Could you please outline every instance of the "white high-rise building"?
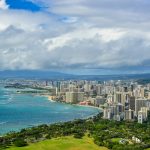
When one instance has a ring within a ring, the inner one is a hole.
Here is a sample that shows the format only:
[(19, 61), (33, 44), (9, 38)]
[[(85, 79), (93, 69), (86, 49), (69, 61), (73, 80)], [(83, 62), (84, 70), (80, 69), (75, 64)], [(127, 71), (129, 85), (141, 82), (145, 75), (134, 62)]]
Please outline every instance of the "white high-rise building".
[(142, 123), (141, 124), (145, 121), (146, 121), (148, 113), (148, 108), (146, 107), (141, 107), (141, 109), (142, 110), (138, 111), (138, 123)]
[(85, 92), (89, 92), (91, 89), (91, 85), (88, 83), (87, 82), (84, 86), (84, 90)]

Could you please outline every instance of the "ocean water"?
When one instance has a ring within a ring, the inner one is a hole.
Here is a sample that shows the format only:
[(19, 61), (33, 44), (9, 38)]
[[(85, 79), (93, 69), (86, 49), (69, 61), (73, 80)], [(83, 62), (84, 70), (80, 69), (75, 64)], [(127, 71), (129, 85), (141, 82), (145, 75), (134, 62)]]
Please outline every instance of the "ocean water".
[(26, 128), (42, 124), (49, 124), (59, 122), (68, 121), (73, 120), (79, 118), (86, 118), (93, 115), (97, 114), (100, 110), (90, 107), (86, 107), (71, 105), (54, 102), (49, 101), (46, 97), (39, 96), (35, 96), (30, 94), (17, 94), (15, 89), (6, 89), (2, 87), (0, 87), (0, 135), (4, 134), (11, 131), (18, 131), (22, 129), (22, 128)]

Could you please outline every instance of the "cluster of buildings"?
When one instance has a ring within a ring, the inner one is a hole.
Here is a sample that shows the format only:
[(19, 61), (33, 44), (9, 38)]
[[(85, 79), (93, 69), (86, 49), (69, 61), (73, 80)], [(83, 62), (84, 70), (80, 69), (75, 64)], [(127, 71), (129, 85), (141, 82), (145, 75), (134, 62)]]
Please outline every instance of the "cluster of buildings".
[(142, 123), (147, 120), (148, 116), (149, 116), (150, 104), (150, 84), (146, 84), (142, 85), (138, 84), (138, 82), (134, 81), (122, 81), (118, 80), (118, 81), (114, 80), (108, 81), (88, 81), (84, 80), (50, 81), (28, 81), (24, 80), (20, 82), (22, 83), (20, 84), (28, 84), (33, 86), (34, 87), (41, 87), (49, 90), (51, 96), (53, 100), (55, 100), (68, 103), (84, 105), (89, 105), (97, 107), (101, 107), (103, 110), (103, 118), (106, 119), (113, 119), (118, 121), (123, 120), (127, 120), (131, 121), (138, 120), (139, 123)]
[(148, 116), (148, 113), (150, 109), (150, 84), (144, 85), (140, 85), (136, 82), (130, 81), (109, 81), (105, 82), (95, 81), (56, 81), (49, 85), (51, 85), (51, 86), (54, 90), (53, 94), (55, 94), (55, 99), (57, 99), (64, 102), (69, 103), (84, 105), (90, 105), (103, 108), (103, 118), (108, 119), (113, 119), (118, 121), (122, 120), (126, 120), (133, 121), (136, 119), (140, 123), (142, 123), (147, 120)]
[(150, 86), (149, 84), (145, 86), (138, 85), (137, 83), (133, 83), (125, 86), (116, 86), (114, 87), (114, 91), (108, 94), (110, 98), (107, 97), (107, 106), (104, 107), (104, 115), (103, 117), (107, 119), (113, 119), (118, 121), (123, 120), (129, 120), (131, 121), (137, 119), (139, 123), (142, 123), (147, 120), (148, 116), (148, 113), (150, 109), (150, 94), (149, 89), (150, 91)]

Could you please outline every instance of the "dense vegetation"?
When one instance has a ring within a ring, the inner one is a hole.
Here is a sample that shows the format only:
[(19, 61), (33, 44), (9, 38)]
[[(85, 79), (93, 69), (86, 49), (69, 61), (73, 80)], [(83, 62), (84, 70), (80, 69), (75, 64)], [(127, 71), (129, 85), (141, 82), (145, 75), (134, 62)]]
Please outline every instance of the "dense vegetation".
[[(0, 145), (1, 149), (4, 149), (10, 146), (25, 146), (28, 144), (37, 142), (42, 141), (48, 139), (59, 137), (68, 136), (72, 135), (76, 138), (81, 138), (87, 133), (89, 137), (93, 138), (95, 143), (100, 146), (104, 146), (110, 149), (119, 150), (124, 150), (122, 149), (129, 150), (134, 150), (134, 149), (138, 150), (142, 150), (148, 148), (150, 148), (150, 123), (149, 121), (143, 124), (139, 124), (136, 122), (126, 122), (124, 121), (120, 122), (109, 120), (105, 120), (101, 118), (102, 114), (98, 114), (98, 115), (92, 118), (87, 119), (83, 120), (77, 120), (63, 123), (59, 123), (50, 125), (39, 125), (41, 126), (26, 129), (22, 129), (20, 132), (16, 133), (10, 133), (5, 136), (1, 137), (0, 138)], [(138, 143), (134, 142), (132, 139), (133, 136), (137, 137), (142, 142)]]

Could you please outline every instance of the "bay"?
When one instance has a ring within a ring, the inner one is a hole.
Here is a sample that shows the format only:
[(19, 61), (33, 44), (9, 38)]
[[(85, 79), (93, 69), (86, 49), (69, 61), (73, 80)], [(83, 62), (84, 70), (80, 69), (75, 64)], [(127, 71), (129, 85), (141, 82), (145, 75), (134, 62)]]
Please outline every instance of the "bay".
[(47, 97), (41, 96), (37, 96), (30, 94), (17, 94), (15, 89), (6, 89), (2, 87), (0, 87), (0, 135), (2, 135), (11, 131), (18, 131), (24, 128), (35, 126), (42, 124), (48, 124), (60, 122), (70, 121), (70, 120), (86, 118), (90, 116), (96, 115), (100, 110), (92, 107), (87, 107), (72, 105), (61, 103), (49, 101)]

